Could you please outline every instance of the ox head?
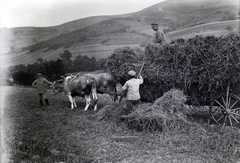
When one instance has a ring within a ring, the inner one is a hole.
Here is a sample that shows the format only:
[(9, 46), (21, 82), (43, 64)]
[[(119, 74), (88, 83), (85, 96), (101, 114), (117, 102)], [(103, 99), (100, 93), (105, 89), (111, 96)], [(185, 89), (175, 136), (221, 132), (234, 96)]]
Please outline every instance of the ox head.
[(63, 82), (64, 79), (59, 79), (61, 80), (57, 80), (53, 82), (52, 87), (53, 87), (52, 94), (55, 95), (64, 91)]

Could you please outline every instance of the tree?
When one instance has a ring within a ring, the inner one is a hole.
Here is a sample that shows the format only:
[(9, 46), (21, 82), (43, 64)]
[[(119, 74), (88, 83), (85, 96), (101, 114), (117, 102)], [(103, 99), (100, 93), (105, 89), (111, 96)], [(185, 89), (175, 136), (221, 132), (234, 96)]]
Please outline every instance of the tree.
[(72, 55), (70, 51), (68, 50), (64, 50), (63, 53), (59, 54), (63, 61), (64, 69), (65, 72), (71, 72), (73, 68), (72, 62), (71, 57), (72, 59)]
[(58, 76), (64, 75), (65, 71), (64, 73), (64, 67), (63, 60), (59, 59), (58, 59), (54, 61), (49, 61), (44, 64), (46, 70), (46, 74), (49, 78), (51, 80), (56, 80), (60, 77)]
[(34, 74), (31, 74), (27, 72), (20, 71), (18, 72), (14, 72), (12, 75), (13, 78), (16, 83), (22, 85), (31, 85), (31, 84), (34, 80)]
[(98, 60), (96, 64), (97, 67), (95, 68), (98, 70), (102, 70), (106, 68), (105, 64), (106, 66), (106, 59), (104, 58), (102, 58)]
[(44, 62), (45, 61), (41, 58), (38, 58), (37, 61), (38, 64), (43, 64)]
[(25, 65), (21, 64), (18, 65), (9, 67), (10, 74), (11, 73), (12, 73), (20, 71), (27, 72), (27, 67)]
[(68, 61), (71, 60), (72, 55), (70, 51), (68, 50), (64, 50), (63, 53), (60, 54), (60, 57), (64, 60)]
[(89, 57), (85, 55), (86, 56), (79, 56), (81, 55), (77, 56), (75, 60), (73, 62), (73, 67), (74, 71), (92, 71), (96, 70), (97, 65), (97, 61), (96, 61), (95, 57), (89, 58)]

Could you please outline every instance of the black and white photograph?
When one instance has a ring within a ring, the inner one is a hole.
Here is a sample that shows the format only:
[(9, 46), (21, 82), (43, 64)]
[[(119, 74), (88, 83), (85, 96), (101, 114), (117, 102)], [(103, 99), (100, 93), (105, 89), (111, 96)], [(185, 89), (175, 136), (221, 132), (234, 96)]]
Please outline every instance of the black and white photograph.
[(0, 163), (240, 163), (240, 0), (40, 0), (0, 0)]

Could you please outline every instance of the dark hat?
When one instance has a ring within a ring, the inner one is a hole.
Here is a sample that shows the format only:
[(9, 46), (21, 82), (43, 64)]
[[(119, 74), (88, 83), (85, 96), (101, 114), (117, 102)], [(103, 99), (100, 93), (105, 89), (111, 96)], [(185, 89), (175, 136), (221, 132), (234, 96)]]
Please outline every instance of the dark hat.
[(153, 23), (150, 25), (154, 26), (158, 26), (158, 24), (157, 23)]
[(158, 24), (154, 23), (152, 23), (151, 26), (154, 31), (157, 31), (158, 29)]

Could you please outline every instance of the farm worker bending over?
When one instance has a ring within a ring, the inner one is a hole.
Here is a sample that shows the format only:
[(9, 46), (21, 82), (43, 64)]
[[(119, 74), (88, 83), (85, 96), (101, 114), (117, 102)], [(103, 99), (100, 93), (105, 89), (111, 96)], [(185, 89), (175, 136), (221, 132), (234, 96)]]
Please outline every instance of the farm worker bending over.
[(46, 104), (49, 105), (49, 102), (47, 97), (46, 84), (52, 85), (53, 83), (44, 78), (41, 73), (38, 73), (36, 76), (37, 78), (32, 84), (33, 87), (36, 88), (37, 88), (38, 98), (39, 96), (39, 100), (41, 107), (43, 104), (43, 100), (45, 100)]
[(139, 92), (139, 88), (142, 83), (143, 83), (143, 79), (141, 75), (139, 73), (139, 78), (136, 78), (136, 72), (131, 70), (131, 71), (128, 72), (128, 74), (130, 78), (127, 82), (126, 80), (126, 82), (122, 88), (123, 91), (126, 91), (127, 107), (127, 109), (130, 109), (126, 112), (130, 113), (134, 105), (135, 106), (139, 104), (140, 104), (141, 100), (140, 94)]

